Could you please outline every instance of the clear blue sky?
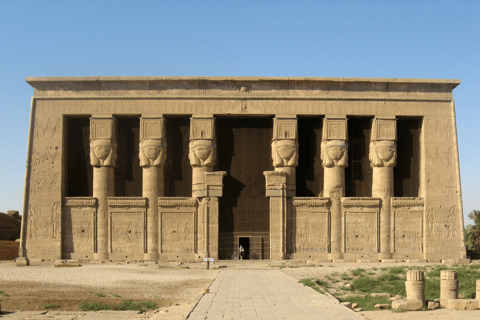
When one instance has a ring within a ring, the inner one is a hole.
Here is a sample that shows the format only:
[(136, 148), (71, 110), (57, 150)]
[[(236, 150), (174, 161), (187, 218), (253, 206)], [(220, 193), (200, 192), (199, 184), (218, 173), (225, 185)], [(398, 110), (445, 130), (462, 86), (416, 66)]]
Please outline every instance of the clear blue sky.
[(433, 78), (461, 79), (463, 83), (454, 90), (457, 118), (464, 211), (465, 216), (473, 209), (480, 209), (480, 149), (477, 141), (480, 136), (479, 120), (480, 82), (480, 1), (276, 1), (0, 1), (0, 211), (21, 210), (22, 204), (30, 103), (33, 90), (23, 79), (28, 76), (269, 76)]

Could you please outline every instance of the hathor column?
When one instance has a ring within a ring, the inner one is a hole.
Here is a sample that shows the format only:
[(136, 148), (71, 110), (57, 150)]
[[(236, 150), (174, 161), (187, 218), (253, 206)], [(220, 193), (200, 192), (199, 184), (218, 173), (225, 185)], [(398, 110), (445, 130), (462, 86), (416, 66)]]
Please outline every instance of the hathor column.
[(90, 123), (90, 160), (93, 167), (93, 197), (97, 198), (97, 224), (96, 251), (93, 257), (97, 260), (108, 260), (108, 197), (115, 195), (114, 171), (115, 161), (117, 156), (116, 152), (115, 129), (115, 119), (112, 117), (92, 116)]
[(147, 200), (147, 250), (145, 254), (145, 259), (152, 261), (159, 260), (158, 221), (158, 197), (164, 196), (164, 166), (166, 155), (166, 149), (164, 125), (164, 118), (160, 117), (147, 117), (143, 116), (140, 120), (140, 145), (139, 152), (140, 164), (143, 168), (143, 195)]
[(327, 117), (323, 121), (323, 133), (321, 147), (321, 154), (322, 164), (324, 168), (324, 197), (329, 197), (332, 203), (331, 208), (331, 245), (329, 259), (342, 259), (343, 255), (341, 247), (341, 233), (342, 227), (341, 220), (341, 197), (345, 197), (345, 168), (348, 164), (347, 143), (347, 119), (338, 117)]
[(392, 257), (391, 244), (391, 200), (394, 190), (394, 174), (393, 170), (396, 163), (397, 154), (396, 145), (396, 119), (383, 119), (375, 118), (372, 123), (372, 130), (369, 155), (370, 162), (373, 169), (372, 188), (372, 197), (376, 197), (381, 198), (380, 221), (380, 238), (379, 259), (389, 259)]
[(204, 173), (208, 172), (212, 172), (215, 164), (216, 154), (215, 134), (214, 125), (214, 120), (213, 116), (193, 116), (191, 119), (190, 140), (189, 149), (189, 157), (192, 168), (192, 197), (205, 197), (204, 186)]
[(275, 193), (271, 190), (267, 190), (266, 195), (270, 197), (270, 259), (277, 260), (285, 259), (287, 251), (291, 250), (291, 243), (287, 236), (291, 231), (292, 197), (296, 196), (296, 168), (298, 165), (298, 145), (297, 122), (296, 117), (288, 116), (276, 116), (274, 120), (273, 137), (271, 146), (273, 165), (275, 169), (275, 176), (269, 175), (267, 178), (267, 185), (272, 181), (270, 178), (277, 178), (284, 179), (284, 183), (281, 188), (285, 191)]

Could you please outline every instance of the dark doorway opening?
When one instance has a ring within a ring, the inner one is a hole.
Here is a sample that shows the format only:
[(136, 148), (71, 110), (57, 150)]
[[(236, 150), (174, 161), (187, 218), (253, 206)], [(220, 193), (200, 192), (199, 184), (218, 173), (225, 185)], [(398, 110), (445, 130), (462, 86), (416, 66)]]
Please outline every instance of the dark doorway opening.
[(371, 129), (372, 118), (368, 117), (358, 118), (348, 118), (348, 166), (345, 171), (345, 193), (346, 197), (372, 197), (372, 169), (370, 165), (369, 154), (369, 148)]
[(271, 117), (246, 118), (230, 117), (217, 117), (216, 122), (217, 141), (217, 157), (215, 170), (228, 172), (223, 181), (223, 195), (219, 200), (219, 259), (230, 259), (233, 253), (238, 253), (238, 237), (250, 237), (249, 254), (249, 259), (270, 259), (269, 224), (269, 200), (265, 195), (265, 178), (262, 172), (273, 170), (271, 154), (271, 145), (273, 126), (273, 121)]
[[(67, 142), (66, 167), (66, 192), (65, 196), (70, 197), (91, 197), (93, 193), (93, 168), (90, 164), (90, 119), (86, 117), (73, 117), (66, 119), (66, 138)], [(56, 157), (61, 158), (58, 149), (46, 148), (40, 151), (52, 159)]]
[(243, 252), (243, 259), (249, 259), (250, 254), (250, 237), (239, 237), (239, 246), (243, 247), (244, 251)]

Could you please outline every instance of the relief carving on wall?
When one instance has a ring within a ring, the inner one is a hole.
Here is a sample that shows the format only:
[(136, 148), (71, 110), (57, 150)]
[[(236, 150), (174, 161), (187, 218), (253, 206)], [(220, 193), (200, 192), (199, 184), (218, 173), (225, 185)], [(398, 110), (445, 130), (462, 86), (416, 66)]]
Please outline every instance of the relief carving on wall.
[[(95, 217), (95, 208), (77, 207), (65, 208), (65, 210), (63, 225), (63, 252), (67, 253), (90, 252), (94, 252)], [(69, 206), (74, 204), (70, 204)]]
[(402, 208), (394, 211), (394, 244), (396, 253), (423, 252), (423, 211), (419, 211), (415, 209)]
[(425, 129), (427, 140), (428, 141), (443, 142), (447, 142), (451, 140), (453, 127), (450, 119), (435, 119), (427, 118), (425, 121)]
[(455, 175), (453, 172), (449, 174), (447, 173), (437, 174), (432, 177), (432, 173), (427, 173), (427, 188), (429, 192), (433, 195), (437, 196), (441, 196), (451, 198), (457, 196), (458, 194), (456, 183)]
[(162, 252), (171, 252), (194, 253), (194, 235), (196, 231), (194, 223), (194, 214), (191, 212), (162, 212), (161, 224), (162, 244)]
[(59, 202), (54, 202), (51, 207), (37, 206), (30, 205), (28, 217), (28, 234), (30, 239), (36, 239), (38, 240), (42, 239), (55, 240), (60, 239), (61, 231), (61, 225), (60, 227), (61, 219), (61, 214), (59, 206)]
[(378, 212), (345, 212), (344, 220), (345, 222), (345, 253), (373, 253), (378, 252), (377, 243), (378, 234), (377, 219)]
[(452, 168), (453, 162), (452, 164), (454, 153), (453, 146), (446, 147), (440, 146), (431, 146), (426, 148), (426, 158), (428, 165), (447, 169)]
[(434, 240), (454, 240), (458, 236), (459, 232), (459, 228), (458, 215), (456, 205), (448, 206), (440, 205), (437, 207), (434, 205), (429, 205), (427, 209), (427, 237)]
[(294, 251), (297, 253), (301, 253), (328, 252), (330, 247), (329, 224), (328, 217), (330, 212), (307, 212), (297, 211), (296, 214), (295, 231), (296, 229), (295, 246)]
[(145, 224), (144, 222), (145, 212), (129, 212), (117, 211), (110, 213), (111, 219), (111, 251), (114, 253), (120, 252), (133, 253), (140, 253), (144, 252), (144, 242)]
[(45, 120), (41, 120), (38, 116), (35, 120), (34, 133), (34, 140), (39, 140), (43, 138), (51, 138), (55, 136), (55, 134), (59, 132), (60, 126), (60, 119), (58, 118), (48, 118)]

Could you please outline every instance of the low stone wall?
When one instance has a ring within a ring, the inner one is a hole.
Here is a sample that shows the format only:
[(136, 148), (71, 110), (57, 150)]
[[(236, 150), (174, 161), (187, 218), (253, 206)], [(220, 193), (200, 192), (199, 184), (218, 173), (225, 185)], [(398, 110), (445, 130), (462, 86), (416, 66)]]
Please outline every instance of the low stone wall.
[(0, 260), (11, 260), (15, 259), (18, 255), (19, 249), (19, 242), (15, 241), (0, 240)]

